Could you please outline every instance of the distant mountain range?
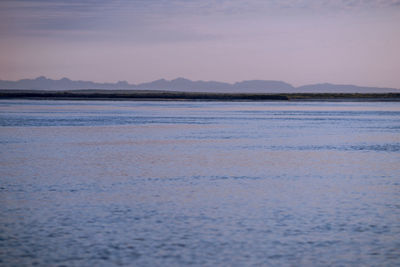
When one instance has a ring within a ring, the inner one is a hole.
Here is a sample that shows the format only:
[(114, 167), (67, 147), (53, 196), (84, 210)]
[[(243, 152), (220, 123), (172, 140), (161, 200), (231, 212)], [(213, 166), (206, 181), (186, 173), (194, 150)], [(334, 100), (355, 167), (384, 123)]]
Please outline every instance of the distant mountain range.
[(8, 81), (0, 80), (0, 89), (49, 90), (80, 90), (84, 89), (131, 90), (155, 90), (170, 91), (193, 92), (212, 92), (235, 93), (388, 93), (392, 92), (399, 93), (400, 89), (376, 87), (368, 87), (352, 85), (340, 85), (327, 83), (307, 85), (295, 87), (290, 84), (281, 81), (261, 80), (251, 80), (233, 83), (234, 84), (214, 81), (193, 81), (183, 78), (179, 78), (172, 80), (168, 80), (162, 79), (151, 82), (138, 84), (130, 84), (125, 81), (121, 81), (116, 83), (99, 83), (88, 81), (75, 81), (65, 78), (58, 80), (49, 79), (43, 76), (33, 79), (24, 79), (17, 81)]

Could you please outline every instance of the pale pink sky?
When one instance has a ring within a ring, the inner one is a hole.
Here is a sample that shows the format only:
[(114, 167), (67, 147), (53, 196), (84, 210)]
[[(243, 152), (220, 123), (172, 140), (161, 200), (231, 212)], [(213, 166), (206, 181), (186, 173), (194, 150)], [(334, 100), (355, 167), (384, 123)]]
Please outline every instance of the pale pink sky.
[(161, 78), (171, 79), (182, 77), (194, 80), (214, 80), (230, 82), (253, 79), (282, 80), (297, 86), (306, 84), (324, 82), (400, 88), (400, 0), (360, 0), (356, 1), (332, 0), (262, 0), (197, 0), (193, 1), (175, 0), (120, 1), (66, 0), (1, 0), (0, 7), (0, 79), (11, 80), (41, 76), (57, 79), (64, 77), (76, 80), (91, 80), (101, 82), (112, 82), (123, 80), (133, 83), (145, 82)]

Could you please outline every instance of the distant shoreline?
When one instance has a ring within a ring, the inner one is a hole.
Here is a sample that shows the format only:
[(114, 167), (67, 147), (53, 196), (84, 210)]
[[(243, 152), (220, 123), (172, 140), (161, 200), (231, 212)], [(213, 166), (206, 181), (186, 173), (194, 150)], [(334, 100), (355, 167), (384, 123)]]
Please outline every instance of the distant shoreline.
[(0, 90), (0, 99), (20, 99), (43, 100), (96, 100), (155, 101), (330, 101), (334, 102), (343, 101), (361, 101), (365, 102), (376, 101), (389, 101), (400, 102), (400, 93), (284, 93), (278, 94), (256, 93), (225, 93), (191, 92), (165, 91), (139, 90), (73, 90), (61, 91), (39, 90)]

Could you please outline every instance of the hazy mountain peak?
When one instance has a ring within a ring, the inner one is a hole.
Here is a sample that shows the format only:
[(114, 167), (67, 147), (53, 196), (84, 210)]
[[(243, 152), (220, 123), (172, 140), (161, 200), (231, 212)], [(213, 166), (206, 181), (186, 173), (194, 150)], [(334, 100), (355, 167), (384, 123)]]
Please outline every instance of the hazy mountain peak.
[(127, 81), (118, 81), (117, 84), (122, 85), (129, 85)]
[(108, 90), (118, 89), (131, 90), (158, 90), (171, 91), (194, 92), (214, 92), (237, 93), (375, 93), (400, 92), (400, 90), (392, 88), (371, 87), (326, 83), (321, 83), (294, 87), (290, 84), (282, 81), (270, 80), (247, 80), (231, 84), (229, 83), (214, 81), (194, 81), (181, 77), (171, 80), (161, 79), (150, 82), (138, 84), (130, 84), (125, 81), (119, 81), (116, 83), (99, 83), (88, 81), (74, 81), (65, 77), (59, 80), (48, 79), (44, 75), (33, 79), (24, 79), (17, 81), (0, 81), (0, 89), (55, 90), (99, 89)]
[(179, 78), (176, 78), (172, 80), (171, 81), (171, 82), (184, 81), (191, 81), (191, 80), (181, 77), (177, 77)]

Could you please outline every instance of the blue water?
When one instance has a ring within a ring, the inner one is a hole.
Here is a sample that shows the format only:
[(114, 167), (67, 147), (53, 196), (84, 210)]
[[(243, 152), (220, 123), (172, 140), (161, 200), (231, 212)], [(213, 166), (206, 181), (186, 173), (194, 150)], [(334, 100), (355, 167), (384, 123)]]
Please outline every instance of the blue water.
[(396, 266), (400, 265), (400, 103), (370, 102), (176, 102), (42, 101), (2, 100), (0, 104), (0, 266), (215, 266)]

